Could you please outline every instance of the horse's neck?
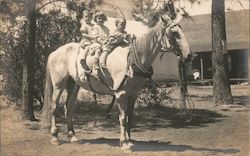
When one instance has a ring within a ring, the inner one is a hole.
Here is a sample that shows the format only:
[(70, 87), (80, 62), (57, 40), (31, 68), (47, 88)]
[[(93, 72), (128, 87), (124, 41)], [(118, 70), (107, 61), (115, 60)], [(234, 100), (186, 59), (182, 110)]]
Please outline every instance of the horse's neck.
[(142, 64), (143, 65), (147, 68), (151, 66), (157, 55), (159, 53), (160, 43), (159, 43), (162, 36), (163, 26), (163, 25), (159, 23), (155, 26), (144, 35), (140, 37), (138, 37), (136, 41), (137, 51), (139, 57)]

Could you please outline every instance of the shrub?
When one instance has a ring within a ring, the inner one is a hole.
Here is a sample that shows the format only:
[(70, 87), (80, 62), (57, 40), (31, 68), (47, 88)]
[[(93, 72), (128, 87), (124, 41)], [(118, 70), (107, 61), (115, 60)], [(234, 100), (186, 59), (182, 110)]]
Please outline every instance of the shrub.
[(143, 89), (139, 92), (139, 95), (136, 102), (137, 102), (138, 106), (145, 107), (151, 107), (163, 105), (163, 101), (166, 102), (170, 103), (172, 100), (171, 96), (172, 90), (167, 90), (167, 88), (161, 88), (160, 85), (156, 81), (152, 80), (148, 80), (145, 85)]
[[(37, 26), (35, 60), (35, 90), (38, 94), (43, 93), (43, 83), (45, 76), (45, 68), (48, 55), (53, 51), (59, 47), (67, 43), (72, 42), (79, 42), (81, 36), (79, 28), (80, 26), (79, 21), (72, 16), (63, 14), (59, 11), (52, 11), (46, 14), (37, 14)], [(12, 24), (8, 31), (1, 31), (1, 42), (1, 61), (0, 74), (3, 75), (4, 83), (3, 87), (4, 93), (10, 97), (17, 102), (21, 99), (22, 72), (22, 66), (24, 58), (24, 53), (28, 48), (28, 36), (27, 21), (25, 16), (20, 16), (16, 18), (16, 22)]]

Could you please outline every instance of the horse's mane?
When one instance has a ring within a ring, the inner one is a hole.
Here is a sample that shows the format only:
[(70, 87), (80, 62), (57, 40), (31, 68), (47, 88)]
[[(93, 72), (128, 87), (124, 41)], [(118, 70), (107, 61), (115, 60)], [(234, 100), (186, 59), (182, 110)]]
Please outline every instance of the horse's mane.
[(139, 37), (138, 36), (135, 42), (136, 49), (139, 57), (140, 55), (141, 57), (142, 53), (148, 52), (146, 51), (152, 50), (152, 46), (153, 48), (158, 41), (159, 34), (160, 36), (162, 32), (162, 27), (160, 23), (157, 23), (155, 26), (150, 29), (149, 30), (147, 33)]

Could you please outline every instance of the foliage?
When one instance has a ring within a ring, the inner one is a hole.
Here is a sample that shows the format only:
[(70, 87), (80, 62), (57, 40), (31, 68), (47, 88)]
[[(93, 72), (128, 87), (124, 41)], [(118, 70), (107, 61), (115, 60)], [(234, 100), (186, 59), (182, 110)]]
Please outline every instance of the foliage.
[(5, 91), (5, 93), (16, 99), (14, 100), (16, 100), (20, 99), (21, 95), (22, 73), (22, 65), (24, 58), (23, 59), (24, 53), (24, 51), (28, 48), (26, 43), (28, 38), (27, 35), (27, 30), (26, 28), (27, 22), (26, 18), (21, 17), (17, 17), (15, 23), (7, 30), (9, 31), (1, 31), (1, 38), (0, 42), (2, 54), (1, 61), (1, 74), (3, 74), (4, 80), (5, 80), (3, 88)]
[[(169, 17), (177, 22), (183, 17), (186, 18), (191, 18), (187, 12), (186, 12), (185, 8), (180, 6), (180, 1), (181, 0), (166, 0), (162, 1), (152, 0), (132, 0), (132, 1), (134, 5), (133, 15), (135, 19), (135, 20), (143, 22), (145, 24), (150, 27), (154, 26), (157, 22), (158, 22), (160, 13), (168, 14)], [(199, 3), (199, 0), (190, 0), (188, 1), (192, 4), (195, 3)], [(179, 5), (175, 5), (175, 4), (179, 4)]]
[[(37, 16), (37, 36), (36, 40), (35, 69), (35, 79), (36, 79), (35, 83), (36, 87), (35, 88), (39, 89), (38, 92), (43, 92), (42, 88), (45, 74), (45, 66), (48, 55), (57, 48), (67, 43), (72, 42), (78, 42), (80, 39), (79, 24), (77, 20), (70, 16), (66, 16), (58, 11), (52, 11), (45, 15), (39, 14)], [(24, 51), (28, 50), (28, 39), (27, 24), (26, 19), (23, 15), (22, 17), (17, 17), (16, 21), (10, 30), (6, 32), (1, 32), (1, 49), (4, 53), (3, 57), (1, 57), (1, 61), (3, 61), (3, 66), (1, 66), (1, 71), (4, 75), (4, 79), (6, 80), (4, 88), (5, 93), (13, 97), (17, 100), (21, 98), (22, 69), (23, 57)], [(9, 37), (3, 37), (7, 35)]]
[(37, 29), (37, 41), (36, 45), (37, 59), (36, 66), (37, 64), (37, 70), (35, 77), (38, 80), (36, 81), (40, 84), (35, 84), (41, 89), (40, 92), (43, 92), (43, 81), (45, 78), (45, 67), (47, 58), (50, 53), (59, 47), (67, 43), (72, 42), (79, 42), (81, 37), (81, 35), (79, 29), (80, 25), (78, 21), (70, 16), (66, 16), (60, 13), (60, 11), (53, 11), (48, 14), (44, 15), (40, 15), (38, 16)]
[(145, 0), (147, 1), (139, 0), (133, 0), (134, 8), (133, 13), (133, 17), (134, 15), (135, 20), (140, 21), (149, 26), (150, 27), (154, 26), (157, 21), (158, 21), (159, 17), (158, 15), (159, 11), (155, 8), (153, 6), (154, 1), (152, 0)]
[[(71, 0), (67, 0), (69, 1), (66, 1), (66, 6), (69, 12), (70, 11), (72, 13), (76, 12), (74, 13), (76, 13), (76, 17), (77, 21), (81, 22), (79, 21), (81, 20), (83, 15), (82, 14), (83, 10), (87, 8), (85, 8), (85, 4), (84, 2), (80, 2)], [(86, 5), (90, 7), (90, 4)]]
[(152, 80), (148, 80), (145, 85), (143, 89), (139, 92), (139, 95), (136, 102), (137, 102), (138, 105), (142, 107), (148, 107), (159, 106), (164, 103), (162, 101), (170, 103), (172, 100), (171, 96), (172, 90), (168, 90), (165, 88), (161, 88), (159, 84), (156, 81)]

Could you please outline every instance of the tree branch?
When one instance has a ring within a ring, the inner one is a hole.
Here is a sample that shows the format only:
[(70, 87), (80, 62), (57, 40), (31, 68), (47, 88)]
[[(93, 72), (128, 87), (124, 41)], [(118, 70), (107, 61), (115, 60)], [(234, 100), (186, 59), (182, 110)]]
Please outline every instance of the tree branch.
[(152, 10), (156, 10), (159, 6), (159, 0), (158, 0), (154, 3), (156, 3), (156, 5), (153, 9), (152, 7)]
[(236, 0), (240, 5), (244, 10), (244, 6), (240, 0)]
[(54, 3), (59, 1), (63, 1), (61, 0), (52, 0), (54, 1), (50, 1), (44, 4), (38, 8), (37, 7), (36, 12), (38, 12), (44, 7), (49, 4)]
[(120, 7), (112, 5), (112, 4), (107, 3), (103, 2), (102, 4), (109, 6), (110, 6), (116, 10), (118, 10), (119, 14), (124, 17), (125, 17), (124, 13), (121, 11)]

